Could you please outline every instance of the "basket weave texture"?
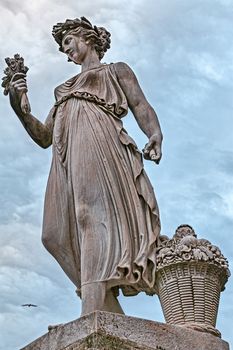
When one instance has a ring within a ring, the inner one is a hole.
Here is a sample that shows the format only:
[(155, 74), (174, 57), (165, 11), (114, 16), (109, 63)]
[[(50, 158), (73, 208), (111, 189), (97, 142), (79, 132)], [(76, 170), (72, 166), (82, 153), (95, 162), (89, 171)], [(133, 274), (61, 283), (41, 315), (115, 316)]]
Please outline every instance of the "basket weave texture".
[[(172, 240), (165, 239), (158, 249), (157, 258), (158, 267), (156, 276), (158, 293), (166, 322), (172, 324), (180, 325), (201, 331), (208, 332), (217, 336), (221, 336), (220, 332), (215, 328), (217, 317), (220, 295), (230, 274), (228, 268), (227, 260), (224, 258), (219, 249), (206, 240), (198, 240), (192, 228), (187, 231), (187, 225), (181, 226), (183, 231), (182, 235), (178, 230)], [(183, 228), (186, 227), (186, 232)]]

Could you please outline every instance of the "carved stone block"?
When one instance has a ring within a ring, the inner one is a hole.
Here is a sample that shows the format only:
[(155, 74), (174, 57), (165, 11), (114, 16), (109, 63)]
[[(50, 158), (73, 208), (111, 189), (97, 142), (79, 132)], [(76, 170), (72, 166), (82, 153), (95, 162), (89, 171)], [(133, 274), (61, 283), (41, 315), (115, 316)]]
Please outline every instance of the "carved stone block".
[(179, 326), (174, 326), (137, 318), (111, 313), (98, 311), (66, 324), (55, 327), (49, 332), (20, 350), (192, 350), (229, 350), (228, 344), (224, 341), (210, 334), (187, 329)]

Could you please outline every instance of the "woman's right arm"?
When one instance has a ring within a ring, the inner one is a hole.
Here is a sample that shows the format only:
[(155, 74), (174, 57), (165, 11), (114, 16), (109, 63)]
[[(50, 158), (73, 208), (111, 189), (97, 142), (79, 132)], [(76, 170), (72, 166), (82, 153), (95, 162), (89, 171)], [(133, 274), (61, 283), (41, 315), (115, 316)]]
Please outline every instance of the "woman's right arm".
[(17, 79), (12, 79), (12, 82), (10, 84), (10, 103), (13, 109), (23, 125), (25, 129), (33, 140), (40, 146), (43, 148), (47, 148), (52, 144), (53, 122), (53, 116), (54, 110), (52, 109), (44, 124), (42, 123), (30, 113), (23, 113), (21, 109), (20, 103), (22, 94), (27, 92), (27, 86), (26, 82), (25, 75), (17, 72)]

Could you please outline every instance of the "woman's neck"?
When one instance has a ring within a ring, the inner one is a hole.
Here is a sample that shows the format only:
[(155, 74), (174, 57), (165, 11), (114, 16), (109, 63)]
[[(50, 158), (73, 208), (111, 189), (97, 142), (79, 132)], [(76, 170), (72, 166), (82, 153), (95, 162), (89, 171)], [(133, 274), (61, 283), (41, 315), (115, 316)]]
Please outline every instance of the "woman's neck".
[(84, 60), (81, 65), (81, 72), (83, 72), (99, 66), (101, 65), (99, 58), (96, 51), (95, 50), (91, 50)]

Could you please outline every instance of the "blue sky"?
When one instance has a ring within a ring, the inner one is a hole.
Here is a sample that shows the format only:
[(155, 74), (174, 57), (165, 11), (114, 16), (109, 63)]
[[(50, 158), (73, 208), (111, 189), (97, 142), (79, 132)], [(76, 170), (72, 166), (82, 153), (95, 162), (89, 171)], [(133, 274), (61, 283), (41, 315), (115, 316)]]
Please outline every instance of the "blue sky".
[[(29, 70), (28, 75), (29, 96), (33, 112), (40, 120), (44, 120), (54, 102), (53, 90), (57, 85), (79, 72), (79, 67), (67, 62), (65, 56), (60, 52), (51, 35), (52, 25), (60, 21), (84, 15), (97, 25), (106, 27), (112, 34), (112, 47), (104, 57), (103, 62), (126, 61), (133, 69), (148, 99), (158, 114), (164, 135), (163, 158), (159, 166), (145, 161), (145, 167), (155, 190), (161, 214), (162, 233), (172, 237), (177, 226), (186, 223), (192, 225), (199, 237), (208, 239), (214, 244), (219, 246), (231, 265), (233, 257), (233, 245), (231, 241), (233, 218), (233, 97), (233, 0), (95, 0), (95, 7), (91, 1), (33, 0), (29, 2), (25, 0), (1, 0), (0, 7), (1, 16), (0, 31), (0, 67), (1, 73), (5, 66), (4, 58), (18, 52), (24, 57)], [(0, 350), (11, 350), (18, 349), (46, 332), (48, 324), (65, 323), (80, 316), (80, 301), (76, 296), (74, 287), (42, 245), (40, 238), (43, 209), (43, 199), (51, 158), (51, 149), (43, 150), (30, 139), (11, 109), (7, 98), (1, 94), (0, 99), (0, 194)], [(142, 294), (133, 298), (120, 298), (126, 314), (164, 322), (157, 297), (149, 297)], [(223, 338), (232, 344), (233, 283), (230, 279), (221, 298), (217, 327), (222, 333)], [(147, 141), (130, 113), (125, 119), (125, 127), (141, 149)], [(23, 309), (20, 305), (28, 302), (38, 304), (38, 308)]]

